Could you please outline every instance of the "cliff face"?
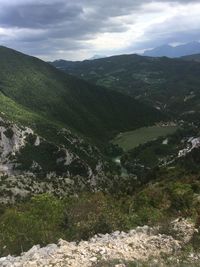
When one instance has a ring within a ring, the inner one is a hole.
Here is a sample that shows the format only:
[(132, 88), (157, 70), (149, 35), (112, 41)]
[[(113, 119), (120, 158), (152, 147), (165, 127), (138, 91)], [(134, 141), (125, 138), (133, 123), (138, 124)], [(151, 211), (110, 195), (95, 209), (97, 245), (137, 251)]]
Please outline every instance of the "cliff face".
[(15, 201), (16, 198), (22, 198), (37, 193), (50, 192), (58, 194), (61, 196), (70, 192), (74, 192), (81, 188), (95, 186), (96, 182), (97, 176), (103, 176), (106, 164), (99, 150), (95, 147), (86, 143), (84, 140), (74, 135), (67, 129), (58, 130), (56, 134), (59, 140), (64, 140), (56, 144), (38, 135), (30, 128), (15, 124), (0, 117), (0, 190), (1, 194), (0, 201), (3, 202)]
[(31, 134), (33, 134), (32, 130), (28, 128), (19, 128), (17, 125), (9, 123), (9, 122), (4, 120), (0, 117), (0, 173), (2, 174), (6, 174), (10, 175), (14, 173), (14, 169), (18, 168), (17, 167), (16, 156), (18, 152), (20, 152), (21, 149), (26, 146), (26, 137)]

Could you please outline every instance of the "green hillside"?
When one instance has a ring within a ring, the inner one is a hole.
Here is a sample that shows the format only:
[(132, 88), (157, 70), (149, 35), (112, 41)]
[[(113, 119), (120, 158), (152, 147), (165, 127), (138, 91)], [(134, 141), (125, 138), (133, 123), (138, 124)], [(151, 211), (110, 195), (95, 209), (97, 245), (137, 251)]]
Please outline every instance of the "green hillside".
[[(133, 129), (144, 125), (148, 125), (161, 119), (162, 115), (154, 109), (143, 105), (135, 100), (116, 92), (107, 90), (98, 86), (95, 86), (66, 74), (60, 71), (46, 63), (36, 58), (25, 55), (13, 50), (4, 47), (0, 47), (0, 92), (6, 97), (14, 101), (19, 105), (33, 113), (37, 113), (37, 115), (62, 126), (67, 127), (87, 137), (102, 141), (109, 138), (114, 134), (129, 129)], [(25, 113), (23, 111), (20, 118), (24, 120)], [(3, 106), (1, 106), (0, 111), (4, 112)]]
[[(172, 114), (175, 118), (183, 116), (194, 110), (196, 116), (200, 110), (199, 101), (200, 70), (198, 63), (179, 60), (171, 60), (166, 58), (156, 59), (137, 56), (124, 56), (78, 63), (73, 63), (73, 70), (68, 71), (90, 81), (85, 81), (69, 75), (42, 61), (22, 54), (4, 47), (0, 47), (0, 194), (0, 256), (17, 255), (37, 244), (44, 246), (50, 243), (55, 243), (60, 238), (72, 241), (86, 240), (96, 234), (110, 233), (114, 231), (128, 231), (142, 225), (160, 226), (161, 232), (177, 239), (175, 233), (170, 229), (171, 222), (178, 218), (186, 218), (199, 227), (200, 223), (200, 212), (199, 208), (200, 198), (200, 129), (194, 120), (177, 122), (177, 132), (173, 122), (162, 123), (148, 127)], [(180, 253), (187, 256), (192, 251), (199, 251), (200, 234), (196, 232), (191, 240)], [(126, 152), (107, 141), (116, 136), (117, 144), (128, 145)], [(105, 144), (100, 150), (93, 143)], [(99, 86), (104, 84), (107, 88)]]
[(61, 69), (67, 72), (83, 78), (91, 82), (99, 85), (103, 85), (109, 88), (113, 88), (116, 90), (132, 96), (159, 109), (172, 114), (180, 116), (182, 118), (194, 116), (197, 117), (200, 111), (199, 101), (200, 97), (200, 65), (196, 62), (187, 62), (181, 59), (170, 59), (165, 57), (161, 58), (144, 57), (136, 55), (122, 55), (112, 57), (94, 60), (89, 60), (81, 62), (67, 62), (65, 65), (63, 61), (56, 61), (52, 64)]

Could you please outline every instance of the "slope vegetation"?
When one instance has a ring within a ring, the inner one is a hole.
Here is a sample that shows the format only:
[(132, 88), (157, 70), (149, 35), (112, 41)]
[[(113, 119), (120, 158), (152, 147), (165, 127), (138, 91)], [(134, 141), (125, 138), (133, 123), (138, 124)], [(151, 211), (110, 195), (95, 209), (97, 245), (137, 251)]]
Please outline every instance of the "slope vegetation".
[(157, 111), (121, 94), (93, 85), (63, 73), (46, 63), (38, 59), (25, 55), (13, 50), (4, 47), (0, 47), (0, 90), (3, 95), (29, 111), (56, 123), (74, 130), (75, 132), (94, 139), (95, 140), (105, 140), (117, 132), (132, 128), (136, 128), (142, 125), (150, 124), (162, 118), (162, 117)]
[[(200, 95), (200, 65), (196, 62), (188, 62), (181, 59), (170, 59), (165, 57), (161, 58), (144, 57), (136, 55), (120, 55), (107, 58), (89, 61), (77, 62), (71, 62), (71, 66), (68, 61), (66, 65), (62, 62), (60, 68), (69, 73), (76, 75), (96, 84), (105, 86), (119, 91), (132, 96), (161, 110), (175, 115), (176, 117), (181, 115), (182, 117), (198, 115), (200, 111), (199, 101)], [(55, 61), (54, 65), (59, 68), (59, 61)]]

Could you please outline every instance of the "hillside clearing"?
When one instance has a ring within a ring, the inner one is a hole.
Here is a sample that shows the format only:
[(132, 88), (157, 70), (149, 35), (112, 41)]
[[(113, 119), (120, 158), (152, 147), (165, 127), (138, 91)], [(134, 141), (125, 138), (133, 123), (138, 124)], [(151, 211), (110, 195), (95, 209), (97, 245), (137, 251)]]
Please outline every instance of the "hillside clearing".
[(128, 151), (132, 149), (133, 149), (139, 145), (158, 138), (159, 137), (174, 133), (178, 128), (177, 126), (152, 126), (150, 127), (143, 127), (133, 131), (130, 131), (122, 133), (116, 136), (112, 143), (115, 144), (119, 145), (124, 151)]

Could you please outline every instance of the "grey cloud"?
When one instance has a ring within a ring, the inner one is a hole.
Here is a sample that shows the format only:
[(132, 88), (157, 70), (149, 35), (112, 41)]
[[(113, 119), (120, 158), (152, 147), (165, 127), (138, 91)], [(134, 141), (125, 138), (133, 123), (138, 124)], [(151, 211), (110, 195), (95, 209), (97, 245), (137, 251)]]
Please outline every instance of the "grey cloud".
[[(81, 1), (77, 0), (75, 5), (73, 1), (61, 1), (52, 3), (52, 1), (45, 1), (34, 3), (23, 4), (5, 5), (5, 7), (0, 10), (0, 26), (5, 28), (32, 29), (38, 30), (38, 35), (35, 31), (32, 36), (25, 36), (21, 38), (32, 41), (46, 38), (56, 38), (63, 39), (67, 37), (82, 39), (87, 39), (99, 32), (120, 32), (125, 31), (128, 27), (115, 22), (109, 21), (110, 17), (124, 14), (124, 9), (117, 8), (116, 5), (107, 6), (106, 2), (100, 1), (98, 2), (102, 4), (95, 4), (95, 1)], [(87, 15), (87, 9), (92, 10)], [(45, 30), (41, 35), (41, 29)], [(120, 6), (123, 1), (119, 1)], [(131, 1), (123, 0), (128, 3)], [(26, 29), (23, 33), (27, 34)]]
[(200, 41), (200, 35), (199, 30), (194, 30), (190, 32), (189, 33), (186, 29), (185, 31), (176, 31), (172, 33), (174, 34), (164, 34), (158, 35), (155, 37), (147, 41), (138, 41), (127, 47), (125, 52), (128, 53), (132, 53), (135, 51), (144, 50), (149, 49), (167, 44), (174, 43), (186, 43), (195, 41)]
[[(97, 21), (119, 16), (127, 15), (140, 8), (145, 4), (153, 2), (151, 0), (78, 0), (74, 1), (70, 0), (56, 0), (52, 1), (48, 0), (38, 1), (33, 0), (25, 1), (19, 1), (21, 2), (14, 1), (13, 4), (6, 4), (6, 1), (2, 0), (2, 7), (0, 11), (0, 25), (6, 27), (33, 28), (43, 28), (52, 26), (61, 25), (66, 22), (74, 21), (79, 20), (81, 21), (85, 14), (84, 10), (90, 9), (91, 13), (88, 14)], [(162, 2), (177, 2), (184, 3), (199, 2), (199, 0), (162, 0)]]
[(200, 17), (192, 18), (192, 20), (195, 19), (195, 24), (189, 23), (191, 22), (191, 18), (189, 14), (187, 15), (189, 16), (180, 16), (178, 15), (162, 23), (161, 23), (154, 25), (149, 29), (145, 31), (143, 36), (140, 39), (140, 41), (138, 41), (127, 48), (127, 51), (139, 50), (151, 48), (171, 43), (184, 43), (191, 42), (195, 40), (200, 42)]
[(62, 2), (57, 3), (38, 3), (24, 4), (9, 6), (5, 6), (0, 12), (0, 25), (9, 27), (32, 28), (42, 28), (55, 25), (55, 24), (59, 24), (67, 20), (73, 20), (83, 12), (82, 7), (75, 5), (69, 5)]
[[(41, 55), (45, 54), (50, 56), (62, 50), (69, 51), (75, 51), (88, 48), (85, 41), (95, 38), (99, 33), (122, 32), (126, 32), (129, 26), (121, 23), (115, 17), (133, 14), (145, 14), (144, 4), (151, 3), (153, 0), (9, 0), (1, 0), (0, 19), (0, 27), (7, 29), (12, 29), (16, 33), (9, 38), (8, 36), (0, 35), (0, 41), (4, 44), (34, 55)], [(159, 28), (145, 34), (149, 37), (150, 41), (138, 42), (129, 48), (142, 49), (142, 47), (147, 48), (153, 46), (156, 42), (159, 43), (172, 40), (175, 35), (186, 39), (187, 32), (183, 32), (179, 31), (166, 35), (167, 30)], [(160, 2), (183, 3), (187, 4), (192, 3), (199, 3), (200, 0), (160, 0)], [(198, 34), (193, 32), (193, 37)], [(161, 33), (165, 31), (165, 36)], [(167, 25), (168, 29), (172, 26)]]

